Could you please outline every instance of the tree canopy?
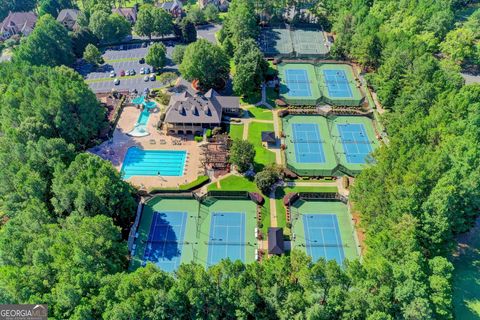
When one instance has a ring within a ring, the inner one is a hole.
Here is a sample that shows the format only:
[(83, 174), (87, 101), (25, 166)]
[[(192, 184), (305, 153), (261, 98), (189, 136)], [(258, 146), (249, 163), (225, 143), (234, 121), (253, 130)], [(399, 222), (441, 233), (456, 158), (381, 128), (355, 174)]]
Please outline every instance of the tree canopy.
[(239, 172), (243, 172), (247, 171), (250, 167), (254, 160), (255, 154), (255, 150), (253, 144), (246, 140), (234, 140), (230, 149), (230, 162), (237, 166)]
[(190, 81), (198, 79), (201, 86), (206, 89), (223, 86), (226, 82), (229, 76), (229, 65), (228, 58), (220, 47), (211, 43), (204, 39), (200, 39), (186, 47), (182, 63), (179, 67), (180, 71), (185, 78)]
[(154, 44), (150, 46), (147, 54), (145, 58), (145, 61), (150, 65), (155, 68), (159, 69), (163, 68), (166, 64), (166, 48), (164, 44), (160, 43), (154, 43)]
[(67, 30), (50, 15), (46, 14), (39, 18), (33, 31), (17, 49), (14, 54), (14, 60), (21, 62), (25, 62), (32, 65), (46, 65), (50, 66), (67, 65), (72, 65), (74, 57), (72, 50), (72, 43)]

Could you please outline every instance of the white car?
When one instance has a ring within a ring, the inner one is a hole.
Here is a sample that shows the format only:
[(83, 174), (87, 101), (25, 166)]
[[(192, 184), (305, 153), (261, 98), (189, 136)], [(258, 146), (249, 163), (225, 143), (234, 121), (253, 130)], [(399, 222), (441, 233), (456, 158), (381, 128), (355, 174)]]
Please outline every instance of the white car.
[(110, 72), (110, 77), (113, 78), (117, 75), (116, 74), (113, 70), (111, 71)]
[(144, 81), (147, 82), (149, 81), (149, 77), (147, 74), (144, 78)]
[(142, 67), (140, 70), (140, 74), (145, 74), (145, 69)]
[(117, 78), (115, 78), (114, 81), (114, 85), (119, 85), (120, 84), (120, 80)]

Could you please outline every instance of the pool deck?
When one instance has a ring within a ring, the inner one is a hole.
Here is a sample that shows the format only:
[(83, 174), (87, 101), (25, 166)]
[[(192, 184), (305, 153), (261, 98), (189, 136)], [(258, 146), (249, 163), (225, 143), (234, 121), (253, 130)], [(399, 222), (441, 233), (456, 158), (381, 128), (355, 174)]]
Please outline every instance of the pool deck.
[[(133, 106), (126, 106), (124, 109), (113, 135), (113, 140), (105, 142), (99, 146), (92, 149), (91, 152), (98, 155), (104, 159), (110, 161), (120, 172), (128, 147), (136, 146), (145, 150), (183, 150), (187, 151), (187, 159), (183, 176), (175, 177), (151, 176), (135, 176), (126, 180), (141, 189), (149, 190), (152, 188), (174, 188), (197, 179), (202, 168), (200, 160), (200, 144), (194, 141), (192, 136), (184, 136), (187, 140), (182, 140), (183, 137), (179, 137), (167, 135), (157, 129), (155, 125), (159, 122), (160, 111), (153, 111), (150, 116), (146, 127), (150, 135), (143, 137), (133, 137), (128, 135), (133, 129), (142, 111)], [(181, 144), (173, 144), (181, 140)], [(160, 141), (166, 141), (162, 145)]]

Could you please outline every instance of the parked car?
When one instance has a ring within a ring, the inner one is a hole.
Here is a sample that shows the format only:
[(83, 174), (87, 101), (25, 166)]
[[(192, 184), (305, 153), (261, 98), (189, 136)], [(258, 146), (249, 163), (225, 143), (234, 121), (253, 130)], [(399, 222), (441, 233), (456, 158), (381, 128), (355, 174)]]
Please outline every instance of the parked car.
[(120, 84), (120, 80), (117, 78), (115, 78), (114, 81), (114, 85), (119, 85)]
[(149, 67), (146, 67), (145, 70), (145, 74), (150, 74), (151, 71)]
[[(145, 42), (143, 42), (142, 45), (143, 48), (146, 48), (147, 47), (147, 43)], [(143, 59), (143, 58), (142, 57), (142, 59)]]
[(120, 76), (123, 76), (121, 77), (125, 76), (125, 71), (123, 70), (120, 71)]
[(130, 70), (130, 75), (133, 76), (136, 74), (135, 70), (131, 69), (133, 70)]
[(140, 74), (145, 74), (146, 73), (144, 68), (142, 67), (140, 70)]
[(144, 78), (144, 81), (147, 82), (149, 81), (149, 77), (147, 74)]
[(110, 72), (110, 77), (113, 78), (117, 75), (116, 74), (113, 70), (111, 71)]
[(156, 79), (156, 75), (155, 74), (151, 74), (149, 78), (150, 78), (151, 81), (155, 81)]
[(125, 72), (125, 76), (130, 76), (130, 70), (126, 70)]
[(143, 58), (142, 57), (139, 61), (140, 64), (144, 64), (145, 63), (145, 59)]

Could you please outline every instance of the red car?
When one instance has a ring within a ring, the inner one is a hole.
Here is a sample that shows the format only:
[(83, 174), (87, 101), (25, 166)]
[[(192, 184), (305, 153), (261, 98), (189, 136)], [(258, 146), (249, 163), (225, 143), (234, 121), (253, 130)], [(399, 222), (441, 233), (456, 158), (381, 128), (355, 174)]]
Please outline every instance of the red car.
[(125, 76), (125, 71), (123, 70), (120, 71), (120, 76), (123, 76), (121, 77)]

